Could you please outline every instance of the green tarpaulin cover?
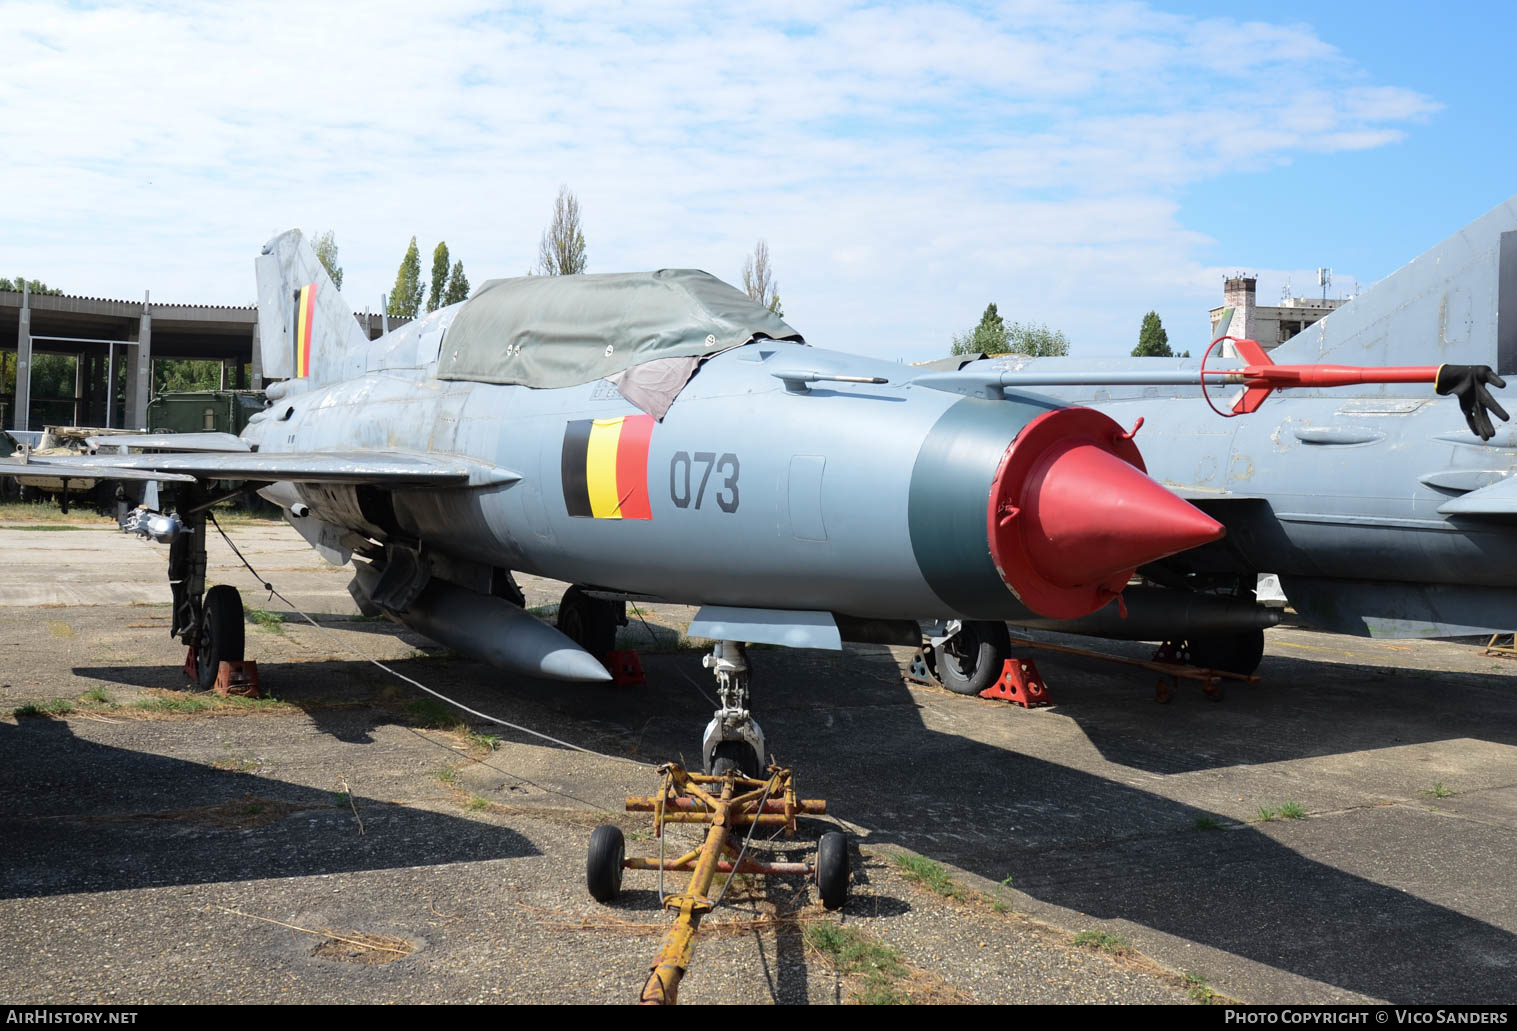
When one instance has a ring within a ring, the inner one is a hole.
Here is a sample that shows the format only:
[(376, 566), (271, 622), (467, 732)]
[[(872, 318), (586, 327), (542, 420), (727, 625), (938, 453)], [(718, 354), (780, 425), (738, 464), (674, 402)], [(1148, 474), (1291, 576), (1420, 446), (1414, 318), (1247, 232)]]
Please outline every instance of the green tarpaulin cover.
[(658, 359), (708, 356), (762, 338), (801, 341), (800, 334), (748, 295), (700, 270), (666, 269), (653, 272), (559, 276), (533, 276), (489, 281), (462, 307), (446, 333), (438, 366), (438, 378), (547, 388), (571, 386), (617, 375), (632, 367)]

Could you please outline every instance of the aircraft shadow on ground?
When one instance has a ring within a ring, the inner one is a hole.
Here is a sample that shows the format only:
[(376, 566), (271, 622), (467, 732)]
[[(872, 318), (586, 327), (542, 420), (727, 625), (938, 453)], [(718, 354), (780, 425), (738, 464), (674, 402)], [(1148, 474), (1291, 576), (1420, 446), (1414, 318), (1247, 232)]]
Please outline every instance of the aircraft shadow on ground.
[[(1507, 998), (1517, 991), (1517, 969), (1505, 962), (1517, 941), (1502, 928), (1307, 857), (1251, 826), (1219, 831), (1198, 830), (1197, 819), (1222, 816), (1117, 781), (926, 727), (889, 651), (873, 647), (844, 655), (769, 649), (753, 654), (755, 710), (783, 761), (795, 764), (802, 796), (828, 798), (832, 813), (872, 830), (872, 842), (897, 843), (997, 882), (1010, 875), (1015, 889), (1044, 902), (1102, 919), (1121, 919), (1342, 989), (1391, 1000), (1428, 1002)], [(1168, 707), (1152, 703), (1150, 674), (1077, 659), (1041, 660), (1046, 674), (1065, 669), (1067, 684), (1053, 682), (1060, 713), (1076, 721), (1109, 761), (1155, 774), (1210, 769), (1461, 737), (1510, 742), (1512, 725), (1501, 693), (1439, 673), (1387, 675), (1373, 667), (1350, 667), (1323, 689), (1319, 664), (1271, 657), (1269, 685), (1235, 687), (1219, 705), (1190, 690)], [(696, 740), (711, 707), (696, 685), (711, 691), (697, 653), (644, 656), (650, 683), (637, 689), (545, 683), (509, 677), (467, 660), (410, 660), (401, 670), (477, 708), (608, 753), (698, 764)], [(271, 666), (274, 691), (345, 740), (364, 739), (354, 728), (405, 721), (384, 710), (325, 709), (336, 681), (364, 664), (325, 662)], [(423, 837), (459, 860), (513, 854), (510, 842), (476, 856), (471, 844), (449, 851), (449, 834), (478, 838), (480, 825), (405, 811), (395, 818), (437, 822)], [(207, 846), (214, 872), (185, 870), (195, 881), (271, 874), (266, 861), (248, 862), (231, 838)], [(945, 698), (980, 720), (1036, 718), (1035, 714)], [(629, 791), (654, 790), (652, 771), (629, 774)], [(193, 765), (143, 756), (142, 761), (208, 772)], [(330, 860), (339, 869), (354, 868), (345, 853)], [(429, 862), (408, 852), (395, 863)], [(530, 739), (503, 729), (506, 740)]]
[(75, 735), (63, 720), (29, 719), (16, 724), (0, 723), (0, 779), (0, 836), (8, 843), (0, 860), (0, 899), (322, 874), (523, 857), (539, 854), (531, 841), (511, 829), (358, 796), (354, 798), (365, 827), (361, 834), (347, 801), (330, 792), (172, 758), (95, 743)]
[[(1058, 713), (1075, 721), (1107, 761), (1152, 773), (1169, 774), (1214, 768), (1261, 764), (1466, 738), (1508, 745), (1517, 744), (1517, 684), (1510, 676), (1412, 669), (1395, 666), (1389, 656), (1382, 665), (1267, 655), (1259, 669), (1259, 683), (1222, 680), (1222, 701), (1209, 701), (1198, 682), (1181, 679), (1170, 704), (1156, 705), (1154, 690), (1159, 674), (1136, 667), (1027, 648), (1046, 680)], [(1038, 639), (1088, 648), (1095, 645), (1129, 657), (1148, 658), (1154, 646), (1133, 642), (1098, 642), (1045, 634)]]
[[(834, 813), (877, 832), (870, 840), (899, 844), (997, 882), (1010, 875), (1015, 889), (1041, 901), (1102, 919), (1121, 919), (1308, 978), (1374, 997), (1411, 1002), (1500, 1000), (1517, 993), (1517, 969), (1505, 961), (1517, 944), (1511, 932), (1391, 887), (1313, 860), (1250, 825), (1215, 831), (1197, 829), (1198, 818), (1231, 824), (1227, 818), (1111, 779), (924, 727), (905, 686), (882, 692), (902, 704), (856, 709), (832, 681), (809, 685), (817, 708), (832, 707), (826, 721), (784, 713), (765, 727), (792, 757), (831, 756), (835, 762), (804, 761), (806, 791), (828, 795)], [(1253, 753), (1234, 757), (1227, 742), (1201, 734), (1176, 734), (1145, 747), (1203, 751), (1204, 758), (1181, 768), (1209, 768), (1263, 760)], [(1290, 742), (1276, 758), (1367, 747), (1362, 736), (1349, 741), (1316, 704), (1305, 741)], [(1417, 738), (1422, 711), (1408, 707), (1379, 733)], [(1110, 697), (1085, 707), (1083, 694), (1060, 712), (1082, 709), (1111, 718)], [(1139, 690), (1115, 704), (1168, 713)], [(1489, 739), (1470, 716), (1454, 730)], [(1007, 719), (1036, 716), (1009, 709)], [(1311, 822), (1290, 827), (1305, 833)]]

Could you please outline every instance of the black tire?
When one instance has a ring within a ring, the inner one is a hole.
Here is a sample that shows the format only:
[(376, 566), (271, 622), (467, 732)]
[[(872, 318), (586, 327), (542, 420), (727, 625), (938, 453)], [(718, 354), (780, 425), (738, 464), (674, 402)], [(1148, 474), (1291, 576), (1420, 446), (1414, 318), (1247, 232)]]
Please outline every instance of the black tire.
[(1224, 634), (1209, 635), (1188, 640), (1186, 645), (1192, 665), (1243, 675), (1251, 675), (1256, 671), (1262, 660), (1264, 647), (1264, 634), (1262, 629)]
[(848, 848), (846, 836), (842, 832), (830, 831), (821, 836), (818, 843), (816, 867), (816, 877), (819, 896), (824, 907), (830, 910), (842, 908), (847, 899), (850, 877)]
[(570, 586), (562, 596), (557, 617), (557, 629), (598, 659), (604, 661), (610, 651), (614, 650), (618, 620), (618, 609), (615, 603), (589, 597), (579, 586)]
[(965, 621), (960, 632), (936, 650), (934, 671), (941, 685), (953, 692), (966, 695), (977, 695), (997, 680), (1010, 653), (1010, 640), (1005, 624), (999, 622)]
[(587, 857), (586, 880), (589, 893), (599, 902), (606, 903), (615, 898), (620, 891), (625, 853), (625, 840), (622, 832), (617, 826), (603, 825), (594, 829), (591, 835)]
[(714, 776), (724, 776), (727, 772), (734, 771), (742, 775), (754, 778), (761, 777), (763, 772), (756, 751), (748, 743), (740, 741), (722, 741), (715, 746), (712, 756), (710, 774)]
[(204, 598), (200, 633), (196, 643), (197, 679), (201, 690), (211, 690), (215, 685), (221, 661), (238, 662), (243, 661), (245, 646), (245, 629), (243, 605), (237, 588), (226, 585), (218, 585), (208, 590)]

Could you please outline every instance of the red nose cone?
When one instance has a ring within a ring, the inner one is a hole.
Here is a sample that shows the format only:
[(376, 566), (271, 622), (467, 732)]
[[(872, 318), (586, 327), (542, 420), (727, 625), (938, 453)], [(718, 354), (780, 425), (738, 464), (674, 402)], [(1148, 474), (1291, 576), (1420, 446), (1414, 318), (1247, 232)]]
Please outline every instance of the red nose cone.
[(1048, 412), (1027, 424), (1005, 453), (993, 485), (988, 516), (991, 553), (998, 573), (1021, 602), (1038, 614), (1057, 619), (1075, 619), (1093, 612), (1117, 597), (1137, 567), (1223, 537), (1223, 526), (1146, 476), (1135, 443), (1111, 418), (1090, 409), (1066, 408)]
[(1176, 496), (1116, 455), (1092, 442), (1077, 442), (1051, 450), (1035, 470), (1027, 489), (1025, 536), (1031, 546), (1032, 565), (1050, 583), (1069, 588), (1102, 583), (1119, 576), (1117, 591), (1136, 567), (1220, 538), (1224, 527), (1198, 509)]

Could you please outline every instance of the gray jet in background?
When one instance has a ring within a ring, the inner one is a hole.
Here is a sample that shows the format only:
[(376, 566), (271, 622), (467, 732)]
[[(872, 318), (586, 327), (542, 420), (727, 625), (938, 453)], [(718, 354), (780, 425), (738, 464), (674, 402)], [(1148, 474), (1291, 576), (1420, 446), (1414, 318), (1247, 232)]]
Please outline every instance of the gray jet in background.
[[(959, 368), (955, 375), (1046, 393), (1065, 403), (1089, 405), (1128, 427), (1145, 420), (1137, 436), (1150, 475), (1227, 527), (1225, 538), (1142, 567), (1149, 586), (1126, 591), (1130, 616), (1123, 620), (1112, 605), (1078, 622), (1033, 621), (1029, 624), (1117, 638), (1181, 642), (1197, 664), (1248, 672), (1257, 666), (1272, 613), (1251, 604), (1259, 574), (1277, 574), (1290, 603), (1306, 622), (1326, 630), (1378, 637), (1441, 637), (1512, 632), (1517, 625), (1517, 430), (1508, 424), (1484, 439), (1467, 424), (1458, 396), (1431, 397), (1425, 386), (1389, 384), (1297, 391), (1271, 398), (1256, 415), (1221, 418), (1193, 386), (1101, 385), (1096, 381), (1165, 370), (1197, 375), (1200, 360), (1145, 358), (1104, 361), (1012, 358), (932, 364)], [(1490, 366), (1503, 376), (1517, 372), (1517, 204), (1514, 197), (1268, 353), (1272, 363)], [(1208, 387), (1213, 403), (1228, 413), (1237, 389)], [(1208, 369), (1237, 367), (1239, 361), (1212, 355)]]

